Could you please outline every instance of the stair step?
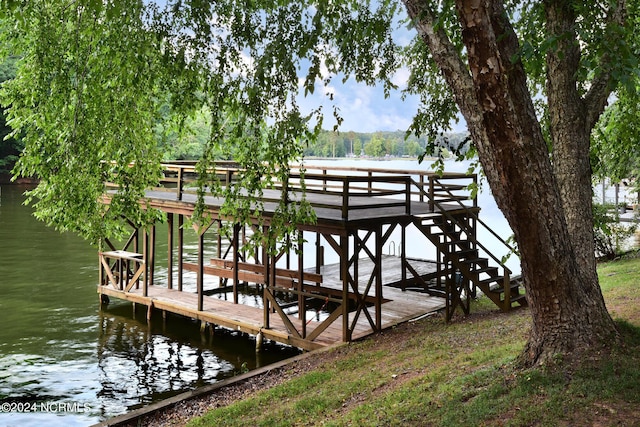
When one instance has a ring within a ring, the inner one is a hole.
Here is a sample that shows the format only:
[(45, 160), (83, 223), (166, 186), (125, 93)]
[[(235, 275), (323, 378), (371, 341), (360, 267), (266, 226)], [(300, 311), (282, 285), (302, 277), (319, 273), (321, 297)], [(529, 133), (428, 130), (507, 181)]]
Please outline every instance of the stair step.
[[(497, 273), (499, 269), (497, 267), (489, 266), (484, 266), (481, 268), (475, 269), (471, 269), (470, 272), (480, 274), (484, 273), (488, 274), (493, 277), (497, 277)], [(495, 275), (490, 274), (495, 272)], [(466, 263), (466, 260), (462, 262)]]
[[(479, 287), (488, 286), (492, 283), (500, 283), (504, 280), (504, 276), (494, 276), (496, 277), (492, 277), (481, 280), (479, 280), (477, 284)], [(500, 293), (504, 292), (504, 289), (501, 285), (500, 288), (491, 289), (492, 292)]]
[(460, 262), (465, 261), (463, 260), (472, 259), (469, 257), (476, 257), (473, 259), (477, 259), (478, 255), (478, 250), (476, 249), (463, 249), (461, 250), (452, 252), (451, 254), (452, 256), (456, 256)]
[(511, 304), (517, 303), (521, 305), (522, 306), (527, 306), (528, 304), (527, 300), (526, 299), (526, 295), (522, 294), (520, 294), (518, 295), (512, 296), (510, 300)]
[(464, 264), (470, 264), (474, 265), (478, 267), (487, 268), (493, 268), (498, 269), (498, 267), (489, 267), (489, 260), (486, 258), (470, 258), (460, 261)]
[(445, 243), (457, 246), (461, 248), (469, 249), (471, 242), (468, 240), (451, 240), (453, 241), (445, 242)]
[(437, 237), (437, 238), (441, 237), (445, 237), (446, 239), (455, 240), (460, 240), (460, 234), (459, 232), (451, 233), (440, 232), (438, 233), (430, 233), (432, 237)]

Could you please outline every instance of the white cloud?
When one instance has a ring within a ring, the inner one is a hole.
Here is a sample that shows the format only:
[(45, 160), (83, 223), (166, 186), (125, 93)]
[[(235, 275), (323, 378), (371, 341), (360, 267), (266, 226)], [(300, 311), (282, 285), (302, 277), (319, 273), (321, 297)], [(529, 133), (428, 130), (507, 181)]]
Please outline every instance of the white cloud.
[[(308, 112), (322, 104), (325, 115), (324, 124), (324, 129), (332, 129), (336, 122), (332, 115), (333, 106), (337, 107), (343, 119), (340, 131), (348, 131), (365, 132), (406, 130), (410, 124), (413, 116), (417, 110), (418, 100), (413, 98), (402, 101), (400, 91), (395, 91), (390, 94), (389, 98), (385, 98), (382, 87), (370, 87), (350, 79), (343, 83), (337, 77), (327, 88), (321, 83), (317, 83), (315, 93), (304, 98), (301, 94), (298, 100), (300, 105), (304, 112)], [(329, 98), (328, 94), (333, 94), (333, 102)]]

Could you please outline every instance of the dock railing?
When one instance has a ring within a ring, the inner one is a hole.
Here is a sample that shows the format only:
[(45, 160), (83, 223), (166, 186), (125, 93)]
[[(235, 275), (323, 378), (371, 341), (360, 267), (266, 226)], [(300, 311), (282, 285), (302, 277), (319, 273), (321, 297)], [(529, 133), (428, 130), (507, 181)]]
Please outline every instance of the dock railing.
[[(412, 214), (412, 201), (423, 202), (428, 201), (431, 211), (447, 203), (452, 203), (468, 208), (477, 208), (477, 199), (470, 197), (469, 185), (478, 183), (476, 174), (456, 173), (445, 173), (441, 175), (431, 171), (331, 166), (303, 165), (292, 165), (290, 172), (290, 177), (286, 185), (280, 182), (270, 182), (266, 187), (272, 190), (280, 190), (273, 193), (264, 193), (261, 198), (265, 202), (278, 202), (281, 198), (281, 192), (286, 189), (290, 193), (302, 194), (303, 192), (327, 196), (326, 200), (316, 198), (312, 204), (313, 208), (339, 209), (341, 219), (346, 221), (350, 219), (348, 212), (373, 208), (400, 207), (405, 214)], [(155, 190), (159, 190), (175, 192), (176, 200), (183, 200), (185, 193), (195, 193), (195, 185), (198, 179), (195, 162), (190, 161), (180, 162), (163, 163), (163, 176)], [(214, 169), (210, 173), (216, 176), (223, 187), (231, 185), (238, 180), (243, 171), (235, 162), (216, 162)], [(292, 202), (300, 198), (290, 197)], [(340, 203), (336, 203), (336, 198), (341, 198)]]

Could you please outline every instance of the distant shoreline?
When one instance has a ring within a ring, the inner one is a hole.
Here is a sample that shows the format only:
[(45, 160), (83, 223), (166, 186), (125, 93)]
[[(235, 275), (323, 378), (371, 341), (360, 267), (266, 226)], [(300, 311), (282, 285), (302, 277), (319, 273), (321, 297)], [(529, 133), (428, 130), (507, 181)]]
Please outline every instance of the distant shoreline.
[[(310, 156), (306, 156), (302, 159), (307, 160), (324, 160), (329, 161), (333, 160), (337, 161), (342, 160), (372, 161), (388, 161), (405, 160), (409, 161), (413, 160), (418, 161), (418, 157), (406, 157), (402, 156), (400, 157), (396, 156), (384, 157), (332, 157)], [(423, 161), (433, 161), (437, 160), (437, 157), (424, 157)]]

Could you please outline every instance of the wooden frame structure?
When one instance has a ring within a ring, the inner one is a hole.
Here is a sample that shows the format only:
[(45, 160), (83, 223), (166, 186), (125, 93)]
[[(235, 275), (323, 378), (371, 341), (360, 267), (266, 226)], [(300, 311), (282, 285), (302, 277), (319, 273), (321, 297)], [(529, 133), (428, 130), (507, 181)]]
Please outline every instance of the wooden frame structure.
[[(197, 177), (192, 163), (164, 164), (164, 179), (157, 188), (148, 189), (145, 203), (166, 213), (168, 230), (167, 284), (154, 284), (155, 252), (155, 226), (144, 232), (133, 227), (132, 235), (121, 249), (106, 241), (109, 250), (100, 252), (100, 294), (144, 304), (150, 316), (152, 307), (197, 319), (206, 324), (223, 326), (281, 342), (309, 350), (341, 341), (348, 341), (380, 331), (397, 323), (445, 309), (448, 320), (458, 306), (468, 313), (469, 298), (479, 288), (506, 311), (515, 303), (524, 304), (524, 297), (511, 284), (510, 271), (486, 250), (476, 237), (478, 224), (486, 226), (478, 217), (479, 209), (475, 200), (469, 197), (468, 186), (476, 182), (476, 175), (458, 174), (439, 175), (422, 171), (401, 172), (392, 170), (304, 166), (304, 175), (293, 171), (288, 184), (264, 191), (262, 202), (264, 209), (262, 220), (249, 225), (231, 224), (220, 214), (221, 198), (205, 196), (206, 209), (213, 222), (207, 226), (194, 226), (198, 242), (197, 263), (184, 260), (184, 225), (194, 212), (197, 197), (189, 186)], [(298, 201), (303, 187), (306, 195), (317, 216), (316, 224), (298, 224), (297, 228), (309, 243), (295, 256), (285, 250), (272, 255), (263, 247), (249, 253), (242, 247), (246, 236), (260, 227), (267, 231), (274, 208), (285, 189)], [(422, 240), (436, 250), (436, 260), (412, 258), (407, 254), (408, 237)], [(262, 296), (262, 304), (251, 306), (239, 304), (239, 289), (247, 282), (258, 288)], [(242, 171), (231, 164), (220, 164), (214, 172), (225, 185), (231, 185)], [(205, 261), (205, 234), (212, 225), (217, 229), (217, 255)], [(384, 255), (383, 250), (394, 233), (401, 233), (396, 256)], [(184, 272), (196, 272), (195, 289), (184, 287)], [(218, 288), (205, 287), (205, 275), (218, 278)], [(337, 262), (325, 265), (328, 250)], [(220, 298), (220, 293), (229, 291), (233, 301)], [(312, 307), (322, 307), (322, 316), (314, 315)], [(110, 197), (107, 191), (103, 202), (109, 203)], [(142, 235), (142, 253), (138, 247)]]

